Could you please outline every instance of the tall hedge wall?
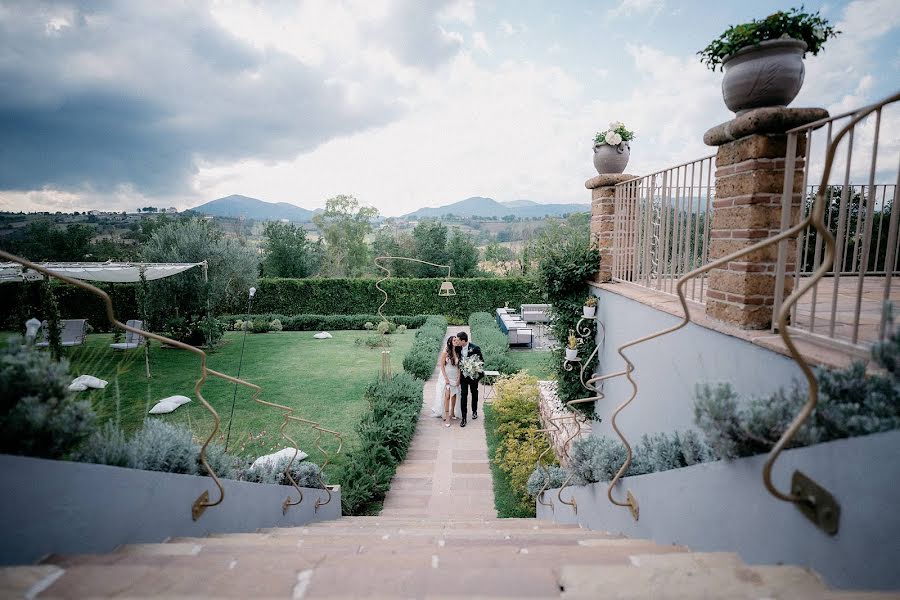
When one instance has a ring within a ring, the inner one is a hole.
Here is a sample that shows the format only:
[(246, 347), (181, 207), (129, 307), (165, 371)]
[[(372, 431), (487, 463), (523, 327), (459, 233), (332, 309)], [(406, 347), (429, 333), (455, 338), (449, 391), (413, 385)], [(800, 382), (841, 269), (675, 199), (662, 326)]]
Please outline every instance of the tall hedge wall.
[[(390, 294), (384, 313), (394, 315), (443, 315), (460, 324), (466, 322), (469, 315), (475, 312), (494, 313), (494, 309), (508, 303), (512, 308), (524, 303), (542, 302), (542, 294), (533, 279), (521, 277), (452, 279), (457, 295), (449, 297), (438, 297), (441, 279), (388, 279), (381, 286)], [(286, 315), (311, 314), (330, 315), (376, 313), (384, 297), (375, 287), (375, 279), (272, 279), (260, 279), (253, 305), (253, 313), (274, 313)], [(108, 327), (102, 303), (98, 298), (68, 284), (57, 284), (54, 288), (63, 318), (86, 318), (97, 331), (106, 331)], [(2, 283), (0, 289), (0, 325), (7, 329), (20, 327), (17, 322), (22, 311), (18, 308), (21, 286), (25, 286), (28, 306), (27, 314), (43, 318), (38, 285), (25, 283)], [(117, 313), (121, 320), (137, 318), (136, 284), (98, 284), (100, 288), (111, 293)], [(223, 313), (242, 314), (246, 309), (246, 305), (224, 307)], [(150, 282), (150, 294), (154, 290)]]
[[(471, 313), (483, 311), (491, 313), (508, 302), (510, 306), (539, 302), (542, 296), (533, 279), (526, 278), (497, 278), (453, 279), (457, 295), (449, 297), (438, 297), (441, 279), (389, 279), (381, 284), (390, 297), (384, 310), (385, 314), (418, 315), (443, 315), (463, 323)], [(376, 313), (384, 297), (375, 287), (376, 279), (261, 279), (254, 300), (254, 311), (262, 313), (297, 314), (345, 314)], [(238, 315), (244, 308), (235, 307), (230, 311)]]

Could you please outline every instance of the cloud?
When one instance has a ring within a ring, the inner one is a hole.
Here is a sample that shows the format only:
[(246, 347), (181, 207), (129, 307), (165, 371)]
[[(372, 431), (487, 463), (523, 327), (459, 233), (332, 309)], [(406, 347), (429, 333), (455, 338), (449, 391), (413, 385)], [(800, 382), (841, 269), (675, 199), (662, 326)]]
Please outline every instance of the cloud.
[[(261, 43), (267, 24), (248, 18), (247, 27), (227, 29), (228, 17), (247, 16), (247, 2), (138, 3), (125, 0), (99, 4), (58, 0), (0, 6), (0, 88), (0, 190), (74, 190), (103, 194), (129, 188), (146, 195), (173, 195), (187, 191), (201, 164), (234, 163), (250, 157), (268, 162), (289, 159), (330, 139), (390, 122), (408, 110), (407, 96), (411, 94), (411, 70), (436, 68), (458, 52), (459, 42), (441, 32), (437, 15), (443, 4), (410, 1), (388, 4), (358, 2), (366, 11), (348, 3), (359, 45), (347, 44), (360, 58), (338, 69), (308, 47)], [(332, 47), (344, 43), (343, 30), (329, 30)], [(338, 22), (349, 12), (323, 13)], [(295, 19), (293, 11), (280, 16)]]
[(658, 14), (663, 8), (665, 4), (665, 0), (620, 0), (618, 5), (608, 10), (606, 14), (607, 18), (614, 18), (647, 13)]
[(476, 19), (476, 12), (474, 0), (458, 0), (448, 4), (440, 11), (439, 16), (442, 20), (451, 22), (455, 21), (460, 22), (470, 27), (474, 26)]
[(487, 40), (486, 36), (484, 32), (474, 32), (472, 38), (473, 48), (474, 48), (487, 54), (491, 54), (491, 48)]

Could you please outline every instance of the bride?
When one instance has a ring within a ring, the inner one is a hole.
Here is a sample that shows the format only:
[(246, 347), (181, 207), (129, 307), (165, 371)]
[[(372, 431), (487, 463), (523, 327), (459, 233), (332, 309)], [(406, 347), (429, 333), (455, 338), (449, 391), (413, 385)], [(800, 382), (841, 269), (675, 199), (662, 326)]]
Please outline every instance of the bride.
[(435, 393), (435, 400), (432, 406), (432, 412), (435, 417), (442, 417), (445, 427), (450, 427), (450, 419), (458, 419), (461, 415), (461, 406), (457, 403), (460, 395), (460, 376), (459, 363), (461, 359), (460, 351), (456, 344), (456, 336), (451, 336), (447, 339), (445, 347), (438, 360), (440, 367), (440, 372)]

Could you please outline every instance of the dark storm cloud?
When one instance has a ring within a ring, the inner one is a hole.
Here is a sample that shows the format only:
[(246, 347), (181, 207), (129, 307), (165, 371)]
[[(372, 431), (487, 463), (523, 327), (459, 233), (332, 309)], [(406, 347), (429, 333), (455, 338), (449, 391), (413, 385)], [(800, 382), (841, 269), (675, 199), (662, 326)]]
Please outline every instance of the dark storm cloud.
[[(317, 71), (278, 51), (259, 51), (218, 26), (203, 3), (191, 2), (0, 2), (0, 190), (71, 189), (86, 187), (104, 191), (126, 183), (147, 195), (171, 193), (184, 189), (200, 160), (221, 163), (247, 158), (268, 160), (290, 158), (335, 136), (386, 123), (397, 116), (401, 109), (388, 88), (384, 94), (366, 94), (366, 103), (351, 102), (343, 85), (328, 82), (329, 73)], [(398, 57), (433, 65), (450, 57), (442, 41), (426, 44), (423, 56), (415, 57), (412, 48), (417, 39), (402, 38)]]

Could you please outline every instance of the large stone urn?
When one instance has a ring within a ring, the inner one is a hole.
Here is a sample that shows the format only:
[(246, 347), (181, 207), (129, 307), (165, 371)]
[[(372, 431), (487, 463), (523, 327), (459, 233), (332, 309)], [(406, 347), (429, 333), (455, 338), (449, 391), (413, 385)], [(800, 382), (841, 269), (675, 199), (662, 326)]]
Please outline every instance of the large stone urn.
[(596, 169), (599, 174), (618, 174), (623, 173), (628, 163), (630, 156), (630, 147), (628, 142), (623, 142), (615, 146), (604, 143), (596, 143), (593, 148), (594, 153), (593, 158), (593, 162)]
[(760, 42), (758, 46), (746, 46), (723, 60), (724, 76), (722, 82), (722, 90), (725, 103), (728, 108), (739, 115), (756, 108), (778, 106), (787, 106), (798, 94), (803, 84), (805, 71), (803, 59), (807, 46), (803, 41), (785, 38)]

